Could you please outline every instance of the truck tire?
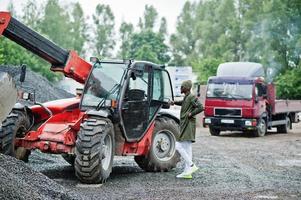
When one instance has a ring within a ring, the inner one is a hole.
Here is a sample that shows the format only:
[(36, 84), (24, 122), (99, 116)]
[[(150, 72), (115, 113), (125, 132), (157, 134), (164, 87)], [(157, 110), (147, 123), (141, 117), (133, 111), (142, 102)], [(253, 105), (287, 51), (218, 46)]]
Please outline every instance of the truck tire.
[(155, 126), (153, 134), (152, 142), (151, 147), (147, 155), (137, 156), (134, 157), (135, 161), (139, 167), (146, 171), (151, 172), (165, 172), (177, 166), (175, 165), (180, 161), (180, 157), (177, 151), (175, 146), (176, 138), (178, 138), (180, 134), (178, 124), (172, 119), (164, 117), (160, 117), (155, 120)]
[(277, 127), (277, 133), (288, 133), (291, 125), (291, 123), (290, 119), (287, 115), (286, 120), (286, 124), (278, 126)]
[(260, 118), (258, 122), (258, 124), (255, 131), (254, 132), (254, 136), (257, 137), (262, 137), (266, 134), (267, 130), (266, 120), (264, 118)]
[(93, 184), (98, 183), (104, 183), (107, 179), (112, 171), (112, 167), (114, 154), (115, 145), (114, 140), (114, 133), (113, 126), (110, 120), (106, 119), (99, 119), (89, 118), (82, 124), (76, 141), (75, 152), (75, 161), (74, 165), (75, 169), (75, 173), (77, 177), (81, 182)]
[(209, 131), (212, 136), (219, 136), (220, 134), (220, 130), (212, 127), (213, 126), (209, 126)]
[(30, 150), (28, 150), (23, 147), (16, 147), (15, 144), (15, 138), (22, 138), (24, 137), (26, 132), (30, 126), (30, 121), (26, 114), (22, 112), (18, 111), (12, 111), (9, 115), (3, 122), (2, 126), (0, 129), (0, 152), (6, 155), (9, 155), (23, 161), (28, 162), (28, 159), (30, 154)]
[(62, 156), (64, 160), (70, 164), (70, 165), (74, 166), (75, 159), (75, 155), (65, 154), (62, 155)]

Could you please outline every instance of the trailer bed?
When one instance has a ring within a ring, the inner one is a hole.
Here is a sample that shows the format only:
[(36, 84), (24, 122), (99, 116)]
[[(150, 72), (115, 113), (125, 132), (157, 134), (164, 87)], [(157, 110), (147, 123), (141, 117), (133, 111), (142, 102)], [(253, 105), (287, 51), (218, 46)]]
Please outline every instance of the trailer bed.
[(301, 100), (276, 100), (275, 103), (275, 107), (274, 114), (284, 113), (295, 112), (301, 112)]

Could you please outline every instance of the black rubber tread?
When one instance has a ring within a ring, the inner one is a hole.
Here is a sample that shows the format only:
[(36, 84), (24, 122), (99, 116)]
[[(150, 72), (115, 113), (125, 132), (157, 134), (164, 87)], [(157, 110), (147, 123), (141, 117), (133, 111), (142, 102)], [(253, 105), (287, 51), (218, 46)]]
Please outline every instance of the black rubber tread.
[[(288, 133), (290, 128), (290, 125), (287, 124), (283, 125), (277, 126), (277, 133)], [(289, 117), (286, 117), (286, 120), (289, 120), (289, 123), (291, 123), (291, 121)]]
[[(167, 161), (162, 161), (157, 159), (154, 154), (151, 146), (150, 150), (147, 155), (141, 156), (135, 156), (134, 158), (139, 167), (146, 171), (151, 172), (166, 172), (170, 170), (175, 167), (176, 167), (176, 165), (180, 160), (180, 156), (178, 152), (176, 151), (173, 157)], [(155, 134), (162, 130), (166, 129), (171, 131), (174, 135), (176, 139), (179, 137), (180, 133), (179, 125), (172, 119), (170, 118), (164, 117), (160, 117), (155, 120), (155, 126), (153, 136), (154, 139)]]
[(265, 136), (265, 135), (267, 132), (267, 124), (265, 119), (264, 118), (260, 118), (259, 120), (263, 120), (265, 123), (265, 132), (262, 134), (261, 134), (259, 129), (257, 128), (254, 132), (253, 130), (253, 135), (256, 137), (261, 137)]
[(16, 157), (21, 160), (28, 162), (28, 158), (30, 154), (30, 150), (27, 150), (23, 149), (23, 151), (22, 155), (19, 155), (19, 157), (16, 156), (15, 151), (15, 146), (14, 141), (17, 136), (17, 132), (22, 126), (25, 132), (30, 126), (30, 121), (28, 117), (27, 117), (25, 113), (18, 111), (12, 111), (7, 118), (3, 121), (2, 126), (0, 129), (0, 151), (2, 154), (9, 155), (13, 157)]
[(220, 130), (212, 127), (210, 125), (209, 127), (209, 131), (212, 136), (219, 136), (220, 134)]
[[(81, 127), (77, 137), (75, 149), (75, 160), (74, 165), (75, 169), (75, 173), (77, 177), (81, 182), (93, 184), (98, 183), (104, 183), (109, 176), (112, 170), (112, 166), (115, 146), (114, 141), (114, 132), (112, 123), (107, 119), (89, 119), (82, 123)], [(110, 163), (108, 169), (103, 169), (101, 162), (103, 158), (102, 153), (103, 152), (102, 145), (104, 139), (107, 134), (111, 135), (112, 143), (112, 153)]]
[(71, 165), (74, 166), (75, 159), (75, 155), (63, 154), (62, 155), (63, 159)]

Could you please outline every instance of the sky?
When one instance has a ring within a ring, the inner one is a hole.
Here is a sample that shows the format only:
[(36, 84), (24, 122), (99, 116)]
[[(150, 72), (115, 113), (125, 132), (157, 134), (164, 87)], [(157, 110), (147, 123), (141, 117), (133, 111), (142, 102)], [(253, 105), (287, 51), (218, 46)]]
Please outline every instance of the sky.
[[(176, 30), (176, 24), (177, 18), (180, 14), (183, 7), (186, 1), (187, 0), (78, 0), (82, 7), (86, 16), (90, 15), (91, 16), (94, 12), (95, 8), (98, 3), (105, 4), (109, 5), (114, 13), (115, 19), (115, 25), (116, 23), (115, 30), (117, 31), (122, 21), (131, 22), (135, 26), (138, 24), (139, 18), (143, 16), (145, 5), (153, 5), (159, 14), (159, 18), (164, 17), (167, 19), (168, 30), (168, 34), (174, 33)], [(6, 10), (8, 3), (12, 1), (17, 11), (17, 13), (21, 13), (21, 9), (26, 0), (0, 0), (0, 11)], [(58, 0), (63, 4), (67, 4), (73, 2), (78, 2), (75, 0)], [(41, 1), (41, 0), (37, 0), (36, 2)], [(44, 2), (46, 0), (42, 0)]]

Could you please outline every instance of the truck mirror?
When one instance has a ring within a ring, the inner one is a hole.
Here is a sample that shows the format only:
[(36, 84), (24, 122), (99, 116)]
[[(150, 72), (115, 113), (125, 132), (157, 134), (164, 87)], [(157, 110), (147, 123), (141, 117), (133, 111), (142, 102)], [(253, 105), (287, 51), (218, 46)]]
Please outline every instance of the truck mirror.
[(96, 57), (90, 57), (90, 62), (95, 63), (99, 62), (99, 59)]
[(255, 98), (255, 103), (258, 103), (259, 100), (257, 95)]
[(22, 84), (25, 80), (26, 72), (26, 65), (24, 64), (22, 64), (21, 67), (20, 81)]
[(198, 85), (197, 83), (197, 97), (200, 97), (200, 88), (201, 88), (199, 83)]

